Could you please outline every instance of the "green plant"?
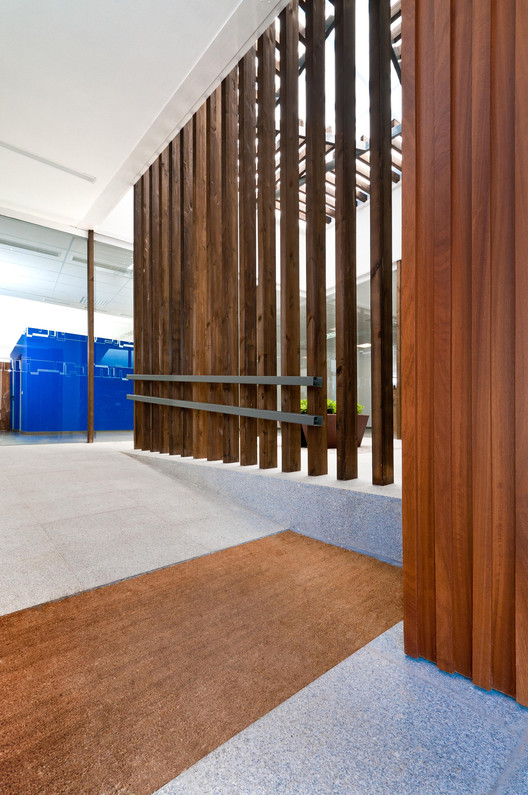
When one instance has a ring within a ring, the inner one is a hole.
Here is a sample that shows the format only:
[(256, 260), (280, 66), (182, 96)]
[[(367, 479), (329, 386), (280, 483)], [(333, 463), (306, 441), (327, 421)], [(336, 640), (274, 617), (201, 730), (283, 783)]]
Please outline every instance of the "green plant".
[[(327, 414), (336, 414), (336, 401), (327, 398)], [(307, 414), (307, 399), (302, 399), (300, 402), (300, 414)], [(357, 405), (357, 414), (361, 414), (363, 412), (364, 406), (358, 402)]]

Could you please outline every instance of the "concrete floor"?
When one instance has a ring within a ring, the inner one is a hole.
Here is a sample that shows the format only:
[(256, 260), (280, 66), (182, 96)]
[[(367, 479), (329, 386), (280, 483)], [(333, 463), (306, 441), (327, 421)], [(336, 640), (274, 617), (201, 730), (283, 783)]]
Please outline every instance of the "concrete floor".
[[(502, 695), (485, 693), (461, 677), (440, 673), (433, 664), (404, 657), (401, 628), (399, 624), (308, 686), (161, 789), (159, 795), (235, 795), (323, 795), (327, 793), (421, 793), (506, 793), (520, 795), (528, 792), (528, 711)], [(91, 445), (81, 444), (0, 447), (0, 613), (7, 613), (283, 530), (283, 526), (218, 494), (168, 476), (131, 454), (130, 442), (108, 442)]]

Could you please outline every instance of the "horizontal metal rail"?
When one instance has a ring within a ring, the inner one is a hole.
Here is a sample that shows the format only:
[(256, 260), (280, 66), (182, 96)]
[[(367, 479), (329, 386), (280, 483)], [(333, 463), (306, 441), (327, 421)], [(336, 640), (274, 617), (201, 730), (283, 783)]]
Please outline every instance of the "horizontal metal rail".
[(202, 383), (226, 384), (263, 385), (294, 386), (307, 386), (322, 387), (322, 377), (308, 376), (245, 376), (201, 375), (162, 375), (130, 374), (126, 377), (131, 380), (144, 381)]
[(188, 409), (256, 418), (266, 420), (272, 420), (290, 423), (303, 424), (317, 427), (322, 426), (323, 420), (322, 415), (312, 415), (279, 411), (255, 409), (237, 406), (180, 400), (138, 395), (127, 395), (127, 399), (151, 404), (171, 406)]

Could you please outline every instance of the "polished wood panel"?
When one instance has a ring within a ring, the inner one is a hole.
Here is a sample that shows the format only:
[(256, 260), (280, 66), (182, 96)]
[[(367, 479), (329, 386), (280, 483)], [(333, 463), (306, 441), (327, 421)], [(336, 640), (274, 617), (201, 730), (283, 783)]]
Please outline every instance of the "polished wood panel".
[[(222, 346), (222, 374), (227, 375), (239, 374), (239, 336), (238, 313), (239, 290), (238, 275), (238, 73), (236, 66), (222, 83), (222, 158), (223, 224), (222, 245), (223, 249), (222, 270), (223, 287)], [(225, 414), (223, 418), (223, 463), (233, 463), (239, 461), (239, 417)], [(224, 403), (228, 405), (239, 405), (239, 387), (234, 384), (225, 384), (222, 391)]]
[[(207, 283), (208, 295), (206, 353), (207, 374), (218, 375), (222, 374), (222, 327), (223, 305), (222, 296), (225, 291), (222, 276), (222, 213), (222, 126), (221, 85), (210, 96), (207, 101), (207, 169), (208, 173), (207, 200)], [(208, 460), (223, 459), (223, 417), (218, 414), (211, 414), (208, 419), (207, 454)], [(208, 402), (215, 404), (221, 403), (223, 390), (221, 385), (209, 385)]]
[[(161, 374), (170, 373), (171, 343), (169, 307), (170, 303), (170, 262), (171, 248), (170, 233), (171, 229), (170, 222), (170, 151), (168, 146), (159, 157), (160, 173), (159, 231), (160, 235), (159, 290), (159, 324), (158, 328), (159, 344), (159, 368)], [(159, 406), (159, 444), (161, 453), (170, 453), (170, 408), (166, 406)], [(159, 386), (159, 396), (163, 398), (170, 398), (170, 385), (162, 382)]]
[[(161, 303), (160, 260), (160, 245), (161, 241), (160, 226), (160, 160), (158, 159), (150, 166), (150, 270), (152, 301), (151, 305), (152, 331), (151, 354), (152, 358), (151, 373), (157, 375), (161, 373), (160, 307)], [(154, 452), (160, 452), (161, 446), (161, 407), (157, 405), (152, 405), (152, 434), (150, 450)], [(152, 396), (161, 397), (161, 383), (152, 382)]]
[(324, 0), (308, 0), (306, 7), (306, 195), (307, 211), (306, 234), (306, 312), (307, 368), (308, 374), (323, 377), (323, 387), (307, 387), (307, 413), (323, 416), (323, 427), (307, 427), (308, 475), (322, 475), (328, 473), (328, 463), (326, 421), (327, 417), (326, 300), (326, 237), (325, 192), (325, 6)]
[[(194, 115), (194, 165), (193, 188), (193, 246), (194, 268), (193, 318), (193, 375), (206, 374), (206, 352), (208, 296), (207, 256), (207, 111), (205, 103)], [(207, 429), (210, 419), (205, 411), (195, 411), (193, 421), (193, 458), (207, 458)], [(193, 384), (193, 402), (208, 402), (208, 387), (205, 383)]]
[[(298, 54), (299, 26), (298, 15), (298, 0), (293, 0), (280, 15), (280, 191), (281, 213), (280, 217), (281, 285), (281, 363), (282, 375), (300, 375), (300, 310), (299, 287), (299, 151), (298, 84), (299, 59)], [(282, 470), (288, 472), (300, 470), (300, 425), (282, 423)], [(282, 411), (300, 412), (300, 388), (294, 386), (281, 388)]]
[[(273, 24), (260, 38), (258, 44), (258, 149), (259, 157), (258, 180), (258, 291), (257, 295), (258, 311), (257, 333), (258, 337), (258, 375), (277, 376), (276, 255), (275, 176), (275, 29)], [(277, 424), (273, 421), (261, 421), (259, 425), (259, 466), (264, 469), (277, 467)], [(260, 385), (258, 389), (258, 408), (266, 410), (277, 410), (277, 391), (275, 387)]]
[(372, 471), (374, 484), (385, 485), (394, 482), (392, 366), (392, 175), (391, 152), (391, 73), (390, 0), (379, 0), (369, 5), (370, 55), (370, 227), (371, 274), (370, 278), (372, 391), (371, 398), (372, 444)]
[[(181, 373), (188, 375), (193, 374), (193, 336), (194, 288), (194, 234), (193, 213), (194, 191), (194, 143), (193, 120), (191, 119), (182, 130), (182, 201), (183, 205), (182, 226), (182, 280), (181, 311), (182, 315), (181, 332)], [(182, 456), (193, 456), (194, 411), (184, 409), (182, 423)], [(183, 383), (181, 392), (183, 400), (193, 401), (193, 385)]]
[[(239, 63), (239, 133), (240, 189), (239, 207), (240, 219), (240, 375), (257, 375), (257, 326), (256, 259), (257, 255), (256, 208), (256, 51), (253, 46)], [(257, 463), (257, 419), (240, 417), (240, 464), (245, 465), (253, 465)], [(242, 385), (240, 389), (240, 406), (257, 408), (257, 386)]]
[(336, 134), (336, 196), (335, 200), (336, 224), (336, 378), (337, 416), (337, 479), (344, 480), (358, 478), (358, 457), (356, 431), (357, 413), (357, 316), (356, 277), (356, 134), (355, 111), (355, 0), (335, 0)]
[(89, 229), (87, 241), (87, 443), (94, 443), (94, 340), (94, 311), (95, 307), (94, 288), (95, 258), (94, 260), (94, 231)]
[[(183, 185), (182, 172), (182, 134), (179, 134), (170, 145), (170, 244), (170, 372), (174, 374), (182, 374), (182, 333), (183, 319), (182, 272), (182, 249), (183, 239), (182, 216)], [(183, 410), (176, 407), (170, 407), (170, 429), (169, 450), (170, 454), (182, 454), (183, 444)], [(182, 399), (182, 384), (170, 384), (169, 393), (171, 399)]]

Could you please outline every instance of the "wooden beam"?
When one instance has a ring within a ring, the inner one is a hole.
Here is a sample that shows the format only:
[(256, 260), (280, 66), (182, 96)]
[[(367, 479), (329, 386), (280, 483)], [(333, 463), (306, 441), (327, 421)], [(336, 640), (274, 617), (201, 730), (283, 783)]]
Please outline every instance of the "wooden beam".
[[(193, 193), (194, 187), (193, 118), (182, 129), (182, 201), (183, 205), (182, 230), (182, 311), (181, 334), (181, 373), (188, 375), (193, 374), (193, 338), (194, 288), (194, 252)], [(182, 456), (193, 456), (193, 446), (194, 412), (184, 409), (182, 421)], [(182, 400), (193, 401), (193, 384), (184, 384), (182, 388)]]
[(336, 101), (336, 146), (335, 150), (336, 218), (336, 378), (337, 402), (337, 479), (344, 480), (358, 478), (358, 460), (356, 431), (357, 419), (357, 309), (356, 286), (356, 143), (355, 112), (355, 0), (336, 0), (335, 6), (336, 28), (335, 37)]
[[(208, 180), (207, 165), (207, 112), (205, 102), (194, 115), (194, 183), (193, 223), (194, 283), (193, 332), (193, 374), (206, 374), (206, 332), (208, 300), (207, 269), (207, 184)], [(206, 412), (196, 411), (194, 415), (193, 434), (193, 458), (207, 458), (207, 430), (209, 418)], [(208, 388), (206, 384), (193, 384), (193, 402), (208, 402)]]
[(323, 387), (307, 387), (308, 413), (323, 416), (323, 427), (307, 427), (308, 475), (326, 475), (328, 471), (327, 437), (326, 433), (327, 417), (326, 299), (326, 246), (325, 185), (325, 0), (307, 0), (306, 7), (306, 193), (307, 214), (306, 235), (306, 306), (307, 370), (309, 375), (323, 377)]
[(94, 297), (94, 230), (88, 230), (87, 251), (87, 324), (88, 328), (87, 339), (87, 443), (94, 443), (94, 328), (94, 308), (95, 304)]
[[(293, 0), (280, 15), (280, 191), (281, 217), (280, 221), (281, 275), (281, 363), (282, 375), (300, 375), (300, 314), (299, 291), (299, 178), (298, 167), (299, 129), (298, 106), (298, 0)], [(284, 423), (282, 427), (282, 471), (289, 472), (300, 470), (300, 425)], [(300, 387), (281, 388), (282, 411), (300, 412)]]
[[(239, 204), (240, 216), (240, 375), (257, 375), (256, 332), (256, 148), (256, 79), (255, 66), (256, 52), (253, 46), (239, 63), (239, 109), (240, 195)], [(257, 419), (240, 417), (240, 465), (253, 465), (257, 463)], [(240, 406), (257, 408), (257, 387), (244, 385), (240, 389)]]
[[(238, 72), (236, 66), (222, 83), (222, 157), (223, 233), (222, 237), (223, 255), (222, 260), (223, 306), (222, 329), (223, 375), (235, 375), (239, 373), (238, 281), (238, 109), (237, 88)], [(239, 460), (239, 420), (237, 416), (225, 414), (223, 418), (223, 463), (232, 463)], [(229, 405), (239, 405), (239, 386), (226, 384), (223, 388), (223, 402)]]
[[(182, 336), (183, 314), (182, 285), (182, 251), (183, 245), (182, 202), (183, 196), (182, 161), (182, 152), (183, 134), (179, 133), (170, 145), (170, 221), (171, 225), (170, 242), (171, 246), (170, 265), (170, 330), (171, 334), (170, 355), (170, 373), (175, 374), (182, 374)], [(169, 451), (172, 455), (177, 454), (182, 454), (183, 446), (183, 410), (173, 406), (170, 410), (170, 447)], [(182, 385), (175, 383), (170, 385), (170, 398), (175, 399), (182, 399)]]
[[(258, 181), (258, 375), (277, 375), (276, 285), (277, 281), (276, 266), (275, 174), (275, 27), (273, 23), (260, 38), (258, 44), (258, 150), (259, 156)], [(262, 421), (259, 425), (259, 435), (260, 469), (277, 467), (277, 423), (272, 421)], [(258, 391), (258, 408), (266, 410), (277, 410), (277, 389), (272, 386), (260, 385)]]
[(372, 374), (372, 462), (373, 484), (384, 485), (394, 482), (392, 366), (392, 179), (391, 158), (391, 79), (390, 0), (380, 0), (370, 4), (370, 108), (371, 134), (370, 149), (371, 183), (370, 203), (371, 237), (371, 352)]

